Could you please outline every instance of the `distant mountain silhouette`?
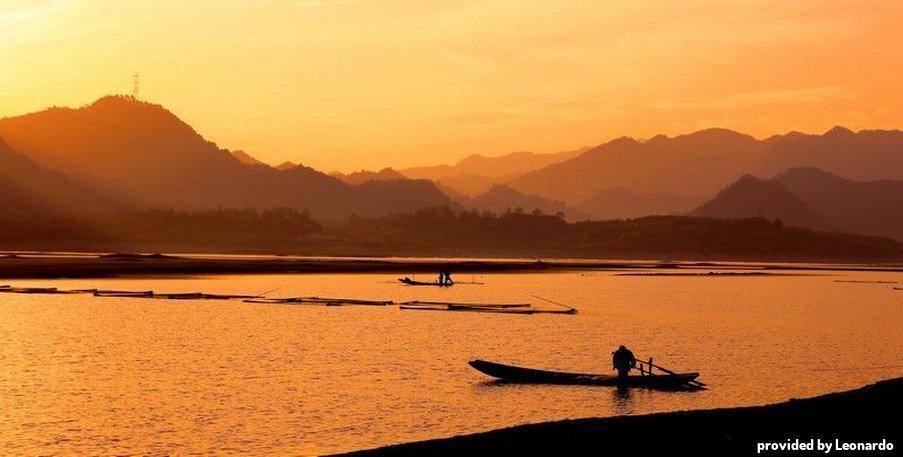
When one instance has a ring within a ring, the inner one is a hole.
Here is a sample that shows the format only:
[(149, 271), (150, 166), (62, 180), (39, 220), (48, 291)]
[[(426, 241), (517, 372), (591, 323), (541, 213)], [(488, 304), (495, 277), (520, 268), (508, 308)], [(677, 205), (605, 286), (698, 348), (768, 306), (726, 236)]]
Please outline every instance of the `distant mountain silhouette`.
[(487, 157), (477, 154), (471, 155), (457, 162), (454, 166), (446, 165), (423, 167), (417, 167), (400, 170), (403, 175), (413, 178), (440, 180), (461, 174), (474, 175), (495, 179), (506, 178), (542, 168), (546, 166), (578, 156), (590, 148), (583, 148), (575, 150), (555, 153), (540, 154), (529, 152), (515, 152), (496, 157)]
[(351, 214), (378, 215), (402, 209), (406, 210), (447, 204), (451, 201), (430, 182), (400, 181), (385, 186), (351, 186), (308, 167), (298, 166), (285, 170), (245, 164), (229, 152), (204, 139), (189, 126), (161, 106), (135, 100), (130, 97), (112, 96), (102, 98), (90, 105), (78, 109), (56, 108), (22, 116), (0, 119), (0, 135), (15, 149), (40, 164), (103, 190), (156, 207), (187, 209), (230, 207), (262, 208), (285, 207), (305, 209), (320, 218), (342, 218)]
[(288, 170), (296, 167), (300, 165), (289, 161), (285, 161), (275, 167), (276, 168), (280, 170)]
[(330, 175), (348, 184), (356, 185), (371, 181), (400, 180), (408, 179), (407, 177), (391, 168), (385, 168), (377, 172), (364, 170), (347, 174), (339, 172), (333, 172)]
[(759, 158), (762, 149), (754, 138), (724, 129), (712, 129), (672, 138), (659, 135), (643, 143), (624, 136), (594, 148), (575, 158), (528, 173), (507, 183), (511, 187), (521, 191), (561, 200), (568, 204), (577, 205), (591, 198), (596, 192), (607, 188), (624, 187), (641, 194), (668, 193), (678, 195), (710, 195), (750, 168)]
[(864, 182), (852, 181), (812, 167), (790, 169), (774, 177), (773, 181), (780, 184), (814, 209), (833, 227), (843, 231), (872, 235), (886, 236), (903, 241), (903, 180), (883, 180)]
[(241, 150), (236, 150), (234, 151), (230, 151), (231, 155), (237, 159), (244, 164), (253, 165), (269, 166)]
[(539, 154), (528, 152), (516, 152), (496, 157), (487, 157), (477, 154), (471, 155), (461, 160), (455, 165), (445, 165), (409, 168), (399, 171), (404, 175), (411, 178), (428, 179), (435, 181), (443, 186), (472, 197), (485, 193), (494, 185), (512, 180), (524, 173), (542, 168), (546, 166), (573, 158), (590, 148), (581, 149), (557, 153)]
[(770, 176), (789, 168), (802, 167), (815, 167), (828, 172), (858, 181), (869, 181), (881, 179), (903, 179), (903, 130), (865, 130), (855, 133), (843, 127), (835, 127), (822, 135), (808, 135), (795, 132), (785, 135), (772, 137), (764, 141), (768, 148), (768, 154), (764, 155), (759, 164), (751, 171), (766, 176)]
[(434, 181), (445, 187), (450, 188), (469, 196), (474, 197), (487, 192), (499, 182), (496, 179), (478, 175), (470, 174), (459, 174)]
[(857, 179), (903, 179), (903, 131), (862, 131), (857, 134), (842, 128), (835, 128), (822, 135), (806, 135), (795, 132), (759, 141), (747, 135), (723, 129), (711, 129), (672, 138), (660, 135), (643, 142), (623, 137), (598, 146), (572, 159), (529, 172), (506, 183), (517, 190), (563, 201), (571, 205), (579, 205), (603, 189), (623, 187), (640, 194), (666, 193), (681, 196), (712, 195), (741, 175), (749, 173), (768, 175), (796, 166), (814, 166)]
[(524, 194), (513, 189), (500, 185), (495, 185), (486, 192), (470, 200), (470, 207), (482, 211), (488, 211), (496, 214), (500, 214), (508, 211), (521, 210), (528, 213), (537, 210), (545, 214), (549, 214), (553, 215), (560, 212), (565, 213), (568, 209), (562, 202), (550, 200), (537, 196)]
[(0, 216), (29, 217), (39, 216), (48, 217), (61, 217), (80, 216), (124, 209), (126, 206), (111, 196), (92, 189), (63, 174), (43, 168), (24, 156), (13, 152), (4, 141), (0, 138)]
[(775, 182), (754, 177), (750, 175), (746, 175), (724, 189), (713, 199), (705, 203), (689, 214), (693, 216), (732, 219), (741, 219), (759, 217), (772, 220), (780, 219), (785, 225), (824, 230), (829, 228), (829, 224), (811, 207), (780, 184)]
[(903, 180), (881, 180), (865, 182), (852, 181), (812, 167), (792, 168), (767, 181), (746, 175), (725, 189), (713, 199), (693, 211), (690, 215), (726, 218), (762, 217), (769, 219), (779, 219), (789, 225), (887, 237), (903, 241)]
[(623, 187), (617, 187), (598, 191), (593, 196), (573, 208), (587, 214), (595, 219), (624, 219), (655, 215), (681, 214), (690, 211), (703, 201), (703, 197), (687, 197), (664, 193), (650, 194), (639, 194)]

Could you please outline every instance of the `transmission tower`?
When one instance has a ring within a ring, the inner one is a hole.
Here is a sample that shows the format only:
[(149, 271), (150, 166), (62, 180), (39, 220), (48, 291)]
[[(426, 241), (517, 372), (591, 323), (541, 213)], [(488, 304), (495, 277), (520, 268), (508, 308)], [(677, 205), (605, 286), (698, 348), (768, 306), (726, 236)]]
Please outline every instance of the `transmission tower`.
[(132, 94), (133, 98), (137, 99), (139, 98), (140, 88), (140, 82), (139, 80), (140, 74), (135, 73), (137, 74), (133, 74), (133, 85)]

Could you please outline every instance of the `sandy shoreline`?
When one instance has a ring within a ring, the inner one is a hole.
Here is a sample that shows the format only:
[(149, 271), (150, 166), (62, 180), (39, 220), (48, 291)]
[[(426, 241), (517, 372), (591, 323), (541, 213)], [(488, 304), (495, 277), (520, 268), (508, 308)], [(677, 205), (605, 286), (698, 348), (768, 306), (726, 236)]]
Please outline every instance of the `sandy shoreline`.
[(396, 274), (431, 273), (447, 267), (458, 273), (525, 272), (580, 270), (639, 270), (653, 268), (666, 268), (678, 271), (747, 270), (767, 274), (771, 272), (791, 272), (805, 270), (838, 271), (873, 271), (896, 272), (903, 271), (903, 264), (816, 264), (701, 262), (588, 260), (446, 259), (332, 258), (262, 257), (216, 257), (163, 255), (125, 255), (7, 255), (0, 258), (0, 278), (11, 279), (44, 278), (84, 278), (130, 276), (303, 273), (391, 273)]
[(883, 440), (893, 442), (894, 450), (890, 452), (832, 452), (828, 455), (900, 455), (899, 408), (903, 399), (903, 378), (896, 378), (848, 391), (763, 406), (745, 407), (652, 414), (648, 415), (582, 419), (525, 425), (468, 435), (396, 445), (344, 454), (366, 456), (450, 455), (649, 455), (653, 452), (674, 455), (826, 455), (822, 452), (768, 452), (756, 454), (758, 443), (781, 443), (798, 439), (803, 442), (819, 439), (833, 443), (874, 443)]

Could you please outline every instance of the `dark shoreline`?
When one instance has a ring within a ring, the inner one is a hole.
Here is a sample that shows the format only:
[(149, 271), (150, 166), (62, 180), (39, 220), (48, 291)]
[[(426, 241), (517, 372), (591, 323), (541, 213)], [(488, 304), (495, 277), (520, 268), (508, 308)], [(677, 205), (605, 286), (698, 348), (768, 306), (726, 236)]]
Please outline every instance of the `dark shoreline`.
[[(883, 439), (894, 442), (894, 450), (890, 452), (832, 452), (827, 455), (900, 455), (899, 408), (903, 403), (903, 378), (895, 378), (847, 391), (763, 406), (688, 411), (632, 416), (570, 420), (532, 424), (461, 436), (395, 445), (343, 454), (365, 456), (451, 455), (650, 455), (654, 452), (666, 455), (717, 455), (721, 456), (756, 455), (757, 442), (778, 442), (817, 439), (848, 442), (879, 442)], [(757, 455), (826, 455), (822, 452), (772, 452)]]
[(902, 264), (844, 264), (735, 263), (703, 261), (597, 260), (439, 259), (339, 258), (304, 258), (275, 256), (216, 258), (196, 256), (119, 254), (107, 255), (47, 255), (21, 254), (0, 256), (0, 278), (10, 279), (65, 278), (89, 278), (135, 276), (142, 277), (161, 276), (239, 274), (389, 273), (396, 274), (432, 273), (448, 266), (458, 273), (581, 271), (591, 270), (608, 271), (633, 271), (652, 268), (691, 272), (700, 275), (713, 270), (746, 270), (762, 276), (775, 272), (820, 271), (857, 271), (902, 272)]

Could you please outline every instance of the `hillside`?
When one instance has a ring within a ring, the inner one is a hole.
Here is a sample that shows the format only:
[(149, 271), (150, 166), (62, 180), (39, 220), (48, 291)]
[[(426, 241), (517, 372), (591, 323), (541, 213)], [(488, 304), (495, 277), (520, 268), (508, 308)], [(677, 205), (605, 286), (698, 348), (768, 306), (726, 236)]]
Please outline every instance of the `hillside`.
[(457, 175), (474, 175), (497, 180), (539, 169), (552, 164), (568, 160), (581, 154), (590, 148), (582, 148), (576, 150), (543, 154), (521, 151), (494, 157), (488, 157), (477, 154), (470, 155), (459, 161), (454, 165), (444, 165), (408, 168), (399, 171), (404, 175), (413, 178), (440, 180)]
[(509, 181), (525, 173), (542, 168), (546, 166), (573, 158), (590, 148), (581, 149), (556, 153), (540, 154), (529, 152), (517, 152), (495, 157), (487, 157), (477, 154), (471, 155), (461, 160), (454, 165), (444, 165), (410, 168), (399, 171), (404, 175), (410, 178), (432, 180), (443, 187), (452, 189), (457, 192), (471, 197), (475, 197), (488, 191), (495, 185)]
[(757, 141), (749, 136), (721, 129), (712, 129), (672, 138), (659, 135), (643, 143), (626, 137), (613, 140), (590, 150), (575, 158), (528, 173), (507, 183), (517, 190), (563, 201), (568, 204), (577, 205), (591, 198), (598, 191), (608, 188), (623, 187), (639, 194), (667, 193), (684, 196), (711, 195), (744, 172), (759, 159), (762, 149)]
[(521, 210), (525, 212), (530, 212), (537, 211), (547, 214), (566, 213), (567, 207), (561, 202), (550, 200), (534, 195), (527, 195), (510, 188), (499, 185), (495, 185), (486, 192), (470, 200), (470, 207), (482, 211), (487, 211), (498, 214), (509, 211)]
[(269, 166), (245, 152), (241, 150), (233, 150), (235, 151), (230, 151), (231, 155), (237, 159), (244, 164), (252, 165)]
[(807, 167), (790, 169), (774, 177), (773, 181), (781, 185), (810, 206), (832, 226), (844, 231), (891, 237), (903, 241), (903, 180), (882, 180), (862, 182), (849, 180), (815, 168)]
[(796, 133), (772, 137), (762, 142), (768, 147), (768, 152), (751, 172), (766, 176), (770, 176), (790, 168), (805, 167), (815, 167), (827, 172), (858, 181), (870, 181), (884, 179), (903, 179), (903, 130), (865, 130), (854, 132), (842, 127), (835, 127), (822, 135), (811, 135)]
[[(506, 257), (538, 258), (681, 259), (847, 262), (903, 262), (903, 245), (886, 238), (806, 230), (762, 219), (718, 219), (678, 216), (647, 217), (628, 220), (569, 223), (555, 216), (523, 213), (485, 214), (474, 211), (458, 212), (445, 208), (373, 218), (351, 218), (340, 224), (319, 224), (305, 213), (287, 209), (265, 210), (208, 210), (191, 212), (155, 211), (122, 212), (99, 219), (88, 215), (63, 220), (35, 218), (23, 220), (0, 215), (0, 222), (15, 229), (0, 231), (0, 249), (45, 249), (115, 252), (215, 252), (353, 256)], [(83, 229), (105, 223), (109, 230), (104, 233)]]
[[(14, 216), (18, 218), (29, 217), (66, 217), (80, 215), (102, 213), (122, 209), (126, 206), (112, 196), (95, 190), (60, 173), (45, 169), (24, 156), (16, 153), (0, 138), (0, 215)], [(6, 223), (3, 229), (11, 230), (10, 224)]]
[(433, 185), (405, 181), (389, 186), (351, 186), (308, 167), (298, 166), (283, 170), (243, 163), (230, 152), (203, 138), (187, 124), (162, 107), (127, 97), (106, 97), (79, 109), (55, 108), (22, 116), (0, 119), (0, 134), (13, 148), (44, 166), (101, 189), (153, 207), (192, 209), (227, 207), (245, 207), (254, 208), (287, 207), (308, 210), (317, 217), (340, 218), (350, 215), (380, 215), (402, 208), (406, 210), (447, 204), (450, 200)]
[(374, 172), (366, 170), (346, 174), (339, 172), (330, 173), (330, 175), (348, 184), (355, 185), (362, 184), (369, 181), (402, 180), (409, 178), (391, 168), (385, 168), (377, 172)]
[(720, 218), (741, 218), (762, 217), (770, 220), (777, 219), (787, 225), (817, 229), (826, 229), (830, 226), (814, 209), (778, 183), (746, 175), (724, 189), (713, 199), (705, 203), (689, 214), (694, 216)]
[(691, 210), (700, 203), (702, 199), (698, 197), (685, 197), (667, 193), (645, 194), (640, 194), (623, 187), (598, 190), (593, 196), (573, 208), (587, 214), (595, 219), (623, 219), (654, 215), (663, 215), (685, 213)]

